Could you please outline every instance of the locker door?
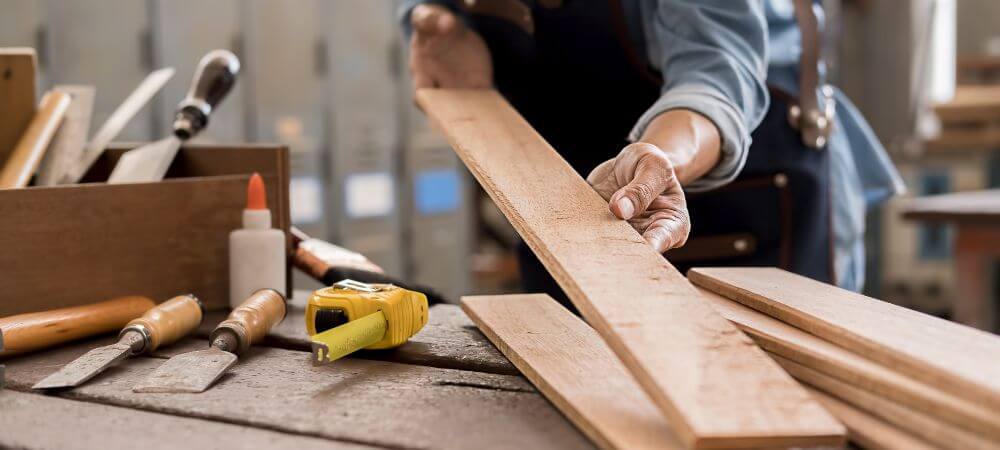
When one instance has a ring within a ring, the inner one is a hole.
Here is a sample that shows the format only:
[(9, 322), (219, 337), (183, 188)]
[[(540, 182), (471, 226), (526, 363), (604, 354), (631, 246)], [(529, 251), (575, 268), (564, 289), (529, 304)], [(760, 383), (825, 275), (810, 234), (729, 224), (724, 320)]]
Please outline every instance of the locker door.
[[(47, 77), (49, 84), (88, 84), (97, 87), (91, 132), (100, 127), (111, 113), (151, 71), (147, 2), (131, 0), (92, 0), (82, 1), (42, 0), (47, 65)], [(151, 109), (148, 105), (130, 122), (118, 137), (117, 141), (144, 141), (153, 139)]]
[[(154, 61), (157, 67), (170, 66), (177, 70), (176, 75), (164, 88), (155, 105), (157, 119), (154, 127), (157, 135), (165, 135), (170, 132), (170, 125), (177, 105), (185, 96), (197, 65), (202, 56), (213, 49), (228, 49), (240, 56), (240, 20), (239, 0), (215, 0), (208, 2), (196, 0), (152, 0), (152, 23), (154, 47)], [(243, 91), (246, 87), (245, 74), (241, 74), (236, 86), (211, 116), (208, 128), (196, 138), (194, 142), (245, 142), (245, 123)]]
[(327, 11), (324, 15), (327, 33), (331, 85), (332, 115), (330, 125), (334, 151), (331, 157), (331, 190), (333, 197), (330, 219), (335, 226), (339, 243), (364, 254), (391, 273), (403, 275), (403, 248), (400, 232), (400, 191), (399, 126), (397, 101), (399, 78), (394, 55), (398, 48), (393, 2), (362, 0), (341, 0), (326, 3)]

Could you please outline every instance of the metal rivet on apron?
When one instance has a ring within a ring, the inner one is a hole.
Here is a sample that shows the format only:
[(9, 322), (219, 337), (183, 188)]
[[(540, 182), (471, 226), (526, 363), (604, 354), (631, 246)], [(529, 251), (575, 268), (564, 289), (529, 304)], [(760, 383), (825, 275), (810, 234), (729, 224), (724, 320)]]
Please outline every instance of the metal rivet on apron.
[(782, 188), (786, 186), (788, 182), (788, 179), (786, 175), (782, 173), (774, 175), (773, 180), (774, 185), (779, 188)]
[(744, 239), (737, 239), (737, 240), (733, 242), (733, 246), (736, 251), (741, 253), (746, 251), (748, 247), (748, 242)]

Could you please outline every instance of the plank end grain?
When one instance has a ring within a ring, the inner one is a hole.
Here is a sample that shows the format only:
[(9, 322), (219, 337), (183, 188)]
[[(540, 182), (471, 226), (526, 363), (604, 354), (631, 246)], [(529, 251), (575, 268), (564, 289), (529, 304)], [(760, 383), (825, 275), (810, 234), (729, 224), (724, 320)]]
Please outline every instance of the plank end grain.
[(1000, 337), (988, 333), (842, 289), (775, 268), (696, 268), (689, 271), (689, 278), (696, 284), (814, 335), (820, 337), (942, 390), (980, 404), (1000, 407)]
[(843, 440), (844, 428), (745, 336), (712, 309), (680, 273), (652, 248), (624, 221), (613, 218), (605, 202), (495, 90), (435, 90), (418, 90), (416, 100), (447, 138), (458, 155), (581, 312), (663, 412), (685, 445), (698, 448), (799, 445)]

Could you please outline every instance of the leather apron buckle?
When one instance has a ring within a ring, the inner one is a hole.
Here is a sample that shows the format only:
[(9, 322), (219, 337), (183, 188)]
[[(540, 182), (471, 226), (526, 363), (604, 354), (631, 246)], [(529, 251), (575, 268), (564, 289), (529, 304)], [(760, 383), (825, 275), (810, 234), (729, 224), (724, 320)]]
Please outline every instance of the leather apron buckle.
[(834, 92), (832, 86), (824, 85), (819, 91), (823, 98), (822, 107), (816, 106), (804, 110), (800, 105), (806, 102), (792, 103), (788, 108), (788, 119), (791, 126), (800, 132), (803, 144), (808, 147), (817, 150), (823, 149), (828, 141), (832, 131), (835, 117), (836, 102), (833, 96)]

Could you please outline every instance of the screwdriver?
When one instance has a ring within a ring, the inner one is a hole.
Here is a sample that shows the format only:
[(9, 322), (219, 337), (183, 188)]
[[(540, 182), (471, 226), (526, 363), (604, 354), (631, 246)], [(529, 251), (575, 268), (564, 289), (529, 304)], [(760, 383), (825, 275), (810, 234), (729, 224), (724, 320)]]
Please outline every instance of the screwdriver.
[(400, 346), (422, 329), (428, 319), (428, 304), (426, 295), (389, 284), (369, 284), (347, 279), (336, 283), (330, 287), (318, 290), (310, 297), (306, 311), (306, 327), (312, 342), (313, 359), (315, 364), (327, 364), (361, 349), (385, 349)]
[(75, 387), (94, 377), (109, 367), (131, 356), (149, 353), (165, 345), (171, 344), (190, 333), (200, 325), (203, 315), (203, 304), (194, 296), (189, 294), (175, 297), (145, 312), (142, 316), (131, 321), (120, 331), (118, 343), (93, 349), (34, 385), (33, 389), (51, 389)]

